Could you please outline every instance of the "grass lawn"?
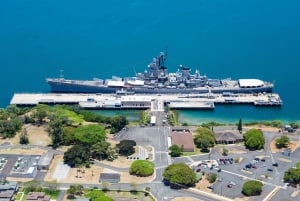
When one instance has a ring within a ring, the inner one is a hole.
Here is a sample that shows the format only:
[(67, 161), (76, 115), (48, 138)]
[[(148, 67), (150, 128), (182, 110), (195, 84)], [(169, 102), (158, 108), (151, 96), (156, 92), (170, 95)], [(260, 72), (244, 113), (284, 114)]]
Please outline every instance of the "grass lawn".
[[(24, 192), (18, 192), (15, 196), (15, 200), (21, 200), (23, 193)], [(23, 197), (23, 199), (24, 199), (24, 198)]]
[(180, 156), (190, 156), (200, 154), (202, 153), (199, 148), (195, 148), (195, 151), (193, 152), (182, 152), (182, 155)]
[(154, 201), (154, 199), (149, 195), (147, 195), (147, 197), (145, 192), (137, 191), (109, 191), (105, 192), (106, 195), (113, 198), (127, 198), (140, 200), (147, 201)]
[(85, 195), (82, 195), (82, 197), (76, 197), (79, 198), (88, 197), (88, 194), (92, 192), (93, 191), (101, 191), (100, 192), (105, 194), (105, 195), (114, 199), (121, 198), (125, 201), (139, 200), (148, 201), (154, 201), (154, 200), (150, 194), (146, 192), (142, 191), (127, 191), (115, 190), (111, 190), (103, 191), (99, 189), (89, 190), (91, 189), (84, 189), (83, 191)]

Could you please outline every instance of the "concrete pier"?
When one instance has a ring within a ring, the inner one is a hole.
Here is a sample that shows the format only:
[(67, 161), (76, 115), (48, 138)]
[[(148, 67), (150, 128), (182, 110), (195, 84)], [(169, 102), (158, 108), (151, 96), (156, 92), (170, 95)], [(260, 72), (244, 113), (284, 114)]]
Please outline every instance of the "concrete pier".
[(145, 109), (149, 108), (153, 110), (163, 110), (164, 105), (168, 104), (170, 108), (179, 109), (214, 109), (215, 105), (220, 104), (251, 104), (255, 106), (281, 106), (282, 102), (278, 94), (270, 94), (266, 93), (262, 94), (198, 94), (181, 95), (181, 94), (176, 95), (146, 94), (142, 95), (138, 94), (118, 96), (115, 94), (83, 94), (45, 93), (30, 94), (26, 93), (15, 93), (11, 99), (10, 104), (14, 104), (20, 106), (33, 106), (39, 104), (78, 104), (81, 108), (96, 109)]

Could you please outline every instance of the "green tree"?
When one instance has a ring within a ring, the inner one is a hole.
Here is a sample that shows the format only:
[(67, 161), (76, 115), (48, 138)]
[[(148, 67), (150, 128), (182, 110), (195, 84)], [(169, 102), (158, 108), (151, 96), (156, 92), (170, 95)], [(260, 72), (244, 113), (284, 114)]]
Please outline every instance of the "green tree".
[(79, 195), (79, 196), (84, 192), (82, 191), (83, 189), (81, 185), (70, 185), (69, 189), (67, 191), (68, 194), (75, 195)]
[(126, 117), (122, 116), (116, 116), (112, 117), (110, 121), (111, 127), (111, 133), (115, 133), (119, 131), (128, 124), (128, 119), (127, 121)]
[(242, 133), (242, 119), (240, 118), (238, 123), (238, 127), (237, 128), (240, 133)]
[(291, 122), (289, 125), (294, 129), (298, 129), (299, 128), (299, 124), (295, 122)]
[(215, 182), (217, 178), (217, 174), (215, 173), (210, 173), (212, 174), (208, 174), (207, 176), (209, 183), (214, 183)]
[(63, 128), (64, 124), (63, 123), (63, 119), (59, 118), (51, 121), (50, 122), (48, 126), (48, 130), (52, 140), (52, 146), (54, 149), (58, 147), (62, 144)]
[(90, 153), (88, 148), (84, 146), (79, 145), (75, 145), (70, 148), (64, 153), (64, 163), (68, 164), (71, 167), (78, 167), (85, 164), (89, 162), (90, 157)]
[(29, 144), (29, 139), (27, 134), (27, 130), (25, 129), (24, 128), (20, 136), (20, 140), (19, 143), (22, 144)]
[(186, 122), (182, 123), (182, 126), (188, 126), (188, 124), (189, 123)]
[(48, 114), (49, 108), (49, 106), (41, 104), (40, 104), (36, 106), (33, 111), (32, 116), (37, 120), (35, 121), (39, 124), (43, 124), (44, 120), (44, 118), (46, 118)]
[(117, 149), (118, 149), (118, 153), (121, 155), (126, 156), (132, 155), (135, 151), (134, 146), (136, 146), (136, 142), (132, 140), (123, 140), (121, 141), (120, 142), (120, 143), (116, 145)]
[(147, 160), (136, 160), (131, 164), (129, 172), (130, 174), (138, 176), (145, 177), (152, 175), (154, 172), (154, 163), (151, 162)]
[(42, 189), (42, 183), (39, 181), (34, 180), (30, 181), (23, 183), (23, 185), (25, 193), (37, 191), (41, 191)]
[(177, 145), (173, 144), (175, 145), (170, 146), (169, 149), (170, 150), (169, 155), (172, 157), (180, 157), (178, 156), (182, 155), (182, 148)]
[(210, 140), (204, 139), (203, 138), (200, 142), (200, 147), (198, 148), (200, 148), (202, 152), (209, 152), (209, 147), (210, 149), (211, 145), (209, 141)]
[(222, 151), (222, 155), (225, 156), (227, 156), (229, 151), (229, 150), (224, 147), (223, 147)]
[(0, 120), (0, 137), (7, 138), (13, 138), (16, 134), (16, 132), (20, 130), (22, 126), (22, 124), (20, 120), (16, 118), (11, 118), (13, 119), (5, 120)]
[(101, 141), (99, 142), (95, 143), (97, 144), (92, 145), (91, 150), (91, 154), (92, 158), (94, 158), (100, 160), (104, 160), (108, 158), (110, 153), (109, 150), (110, 152), (110, 143), (109, 143), (105, 141)]
[(66, 145), (66, 146), (70, 145), (74, 145), (76, 141), (75, 136), (75, 130), (76, 128), (72, 126), (63, 126), (62, 129), (62, 133), (61, 140), (62, 145)]
[(164, 171), (163, 174), (163, 176), (165, 183), (169, 183), (172, 188), (176, 188), (189, 187), (194, 186), (194, 185), (197, 181), (196, 175), (194, 171), (187, 165), (183, 163), (175, 163), (177, 164), (172, 164), (167, 167)]
[(247, 196), (251, 196), (260, 195), (262, 191), (263, 183), (259, 181), (255, 180), (251, 180), (246, 182), (243, 184), (242, 190), (242, 193), (246, 195)]
[(77, 142), (77, 143), (88, 146), (91, 146), (96, 143), (105, 140), (106, 136), (106, 134), (104, 129), (102, 126), (98, 125), (90, 124), (92, 125), (87, 125), (79, 126), (79, 127), (75, 129), (75, 134), (74, 132), (75, 139)]
[(196, 130), (196, 134), (194, 138), (194, 141), (197, 147), (198, 148), (202, 148), (200, 149), (204, 152), (208, 152), (210, 147), (213, 147), (215, 142), (215, 138), (213, 133), (210, 129), (203, 127), (201, 127)]
[(285, 182), (288, 182), (294, 185), (296, 185), (300, 183), (300, 164), (298, 163), (297, 162), (296, 167), (290, 168), (284, 173), (284, 178), (283, 178)]
[(276, 144), (276, 147), (279, 148), (288, 147), (289, 143), (290, 143), (290, 139), (285, 135), (283, 135), (275, 140)]
[(224, 124), (212, 121), (207, 123), (202, 123), (201, 126), (202, 127), (208, 128), (210, 131), (213, 127), (217, 126), (221, 126), (224, 125)]
[(263, 148), (265, 143), (265, 140), (262, 131), (255, 129), (251, 129), (245, 133), (244, 136), (245, 143), (246, 147), (250, 149), (251, 150), (258, 150)]
[(19, 116), (24, 114), (29, 111), (29, 108), (27, 107), (19, 107), (15, 105), (9, 105), (6, 107), (6, 111), (9, 113), (11, 114), (9, 115), (13, 114), (15, 116)]

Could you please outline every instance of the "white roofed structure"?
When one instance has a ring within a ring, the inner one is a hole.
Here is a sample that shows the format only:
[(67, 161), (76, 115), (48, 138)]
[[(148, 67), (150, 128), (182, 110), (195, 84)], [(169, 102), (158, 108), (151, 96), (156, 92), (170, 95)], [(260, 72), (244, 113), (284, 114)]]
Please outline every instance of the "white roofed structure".
[(241, 88), (255, 88), (264, 86), (264, 82), (262, 80), (256, 79), (239, 79), (238, 81)]
[(142, 80), (128, 80), (127, 83), (131, 85), (139, 86), (143, 86), (144, 85), (144, 81)]
[(117, 87), (124, 87), (124, 81), (114, 80), (108, 80), (107, 84), (108, 86)]

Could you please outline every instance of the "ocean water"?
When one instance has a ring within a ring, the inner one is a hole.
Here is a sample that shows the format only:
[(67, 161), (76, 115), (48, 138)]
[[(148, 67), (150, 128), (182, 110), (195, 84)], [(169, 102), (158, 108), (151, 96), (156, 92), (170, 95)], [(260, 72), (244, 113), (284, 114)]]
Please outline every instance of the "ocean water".
[(114, 0), (108, 1), (88, 0), (56, 0), (48, 1), (26, 0), (1, 0), (0, 5), (0, 63), (1, 67), (0, 82), (0, 107), (7, 107), (14, 92), (48, 92), (49, 88), (45, 82), (45, 78), (59, 76), (62, 68), (65, 78), (76, 79), (108, 78), (113, 75), (124, 76), (130, 76), (137, 72), (143, 71), (154, 56), (168, 48), (168, 56), (167, 65), (170, 71), (176, 71), (180, 63), (195, 69), (199, 69), (201, 73), (213, 78), (257, 78), (275, 82), (275, 92), (279, 93), (284, 102), (283, 108), (256, 108), (252, 106), (219, 106), (213, 111), (180, 111), (180, 121), (200, 122), (214, 120), (237, 122), (239, 118), (246, 120), (270, 120), (279, 119), (285, 121), (300, 121), (300, 109), (299, 105), (300, 95), (299, 79), (300, 67), (300, 0), (283, 1), (277, 0), (267, 0), (263, 1), (255, 0), (191, 0), (187, 1), (175, 0)]

